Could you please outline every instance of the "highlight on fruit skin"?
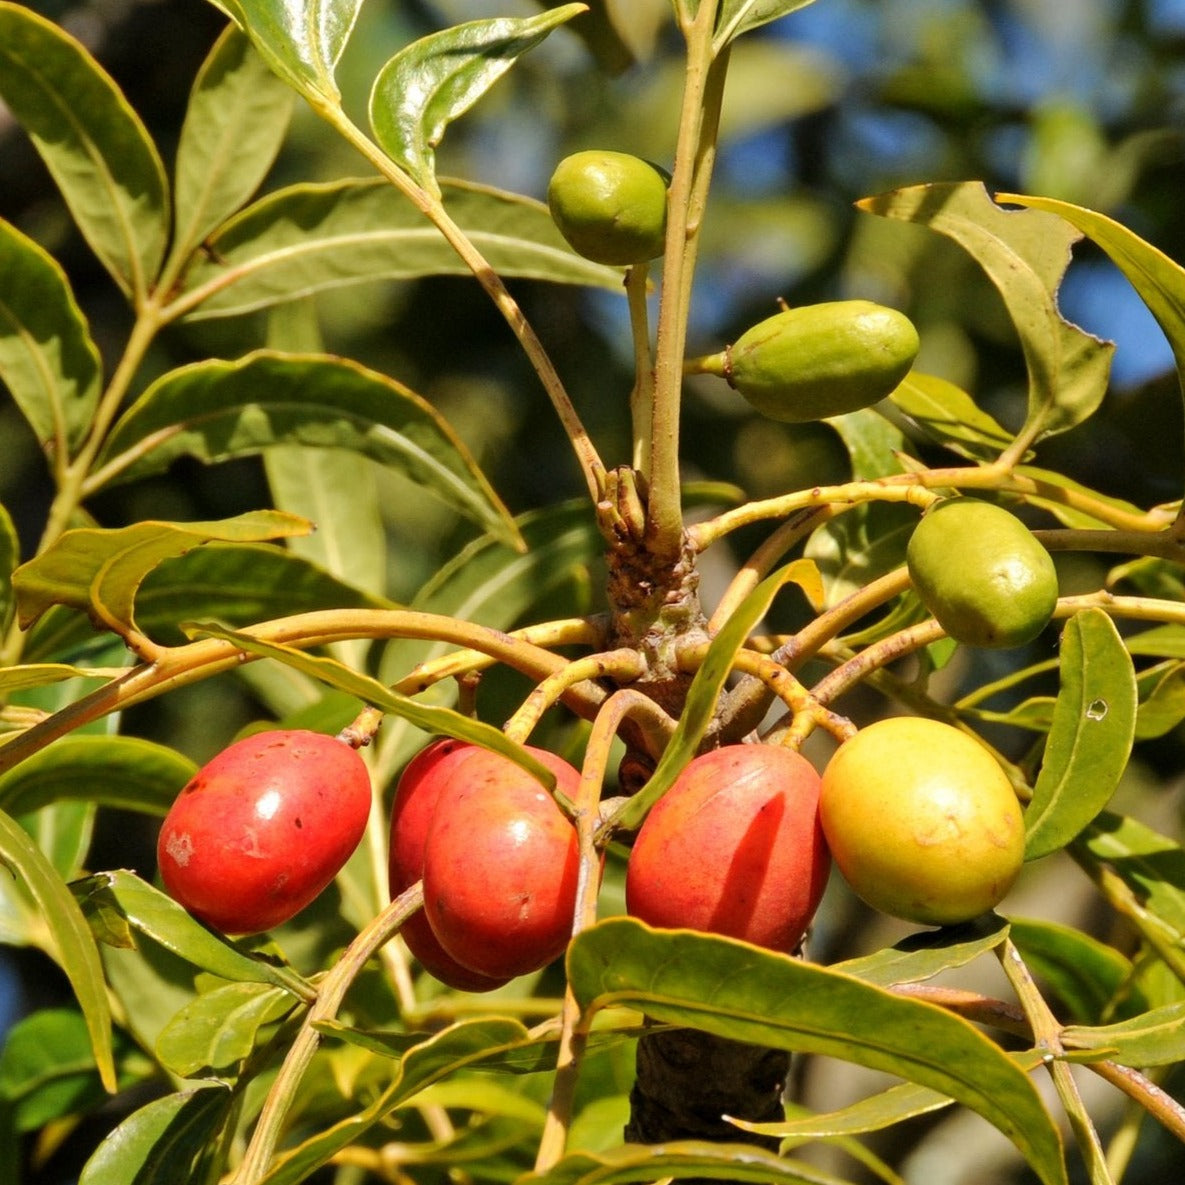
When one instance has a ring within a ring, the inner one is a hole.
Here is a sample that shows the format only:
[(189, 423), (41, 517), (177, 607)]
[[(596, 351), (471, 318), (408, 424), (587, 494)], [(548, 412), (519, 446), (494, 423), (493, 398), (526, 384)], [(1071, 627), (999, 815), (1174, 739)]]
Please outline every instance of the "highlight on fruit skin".
[(552, 174), (547, 191), (547, 201), (554, 223), (572, 248), (588, 260), (612, 266), (630, 266), (661, 256), (665, 246), (668, 177), (656, 165), (627, 153), (593, 149), (575, 153), (561, 160)]
[(689, 360), (684, 367), (686, 374), (713, 374), (724, 378), (756, 411), (777, 422), (804, 423), (852, 412), (873, 405), (890, 394), (909, 373), (921, 344), (912, 321), (899, 311), (864, 300), (846, 300), (786, 308), (750, 328), (721, 352)]
[(1052, 557), (1022, 521), (1002, 506), (970, 497), (953, 497), (937, 504), (925, 513), (913, 531), (907, 546), (907, 565), (912, 584), (923, 604), (952, 639), (968, 646), (995, 649), (1021, 646), (1034, 640), (1051, 620), (1058, 600), (1058, 576)]
[(268, 730), (234, 742), (201, 768), (180, 792), (163, 821), (157, 840), (158, 869), (167, 892), (195, 917), (221, 932), (243, 935), (267, 931), (291, 919), (325, 890), (360, 843), (372, 804), (368, 767), (353, 747), (331, 736), (307, 730)]
[(835, 864), (853, 891), (871, 907), (891, 916), (926, 925), (950, 925), (969, 921), (999, 905), (1015, 882), (1023, 865), (1025, 840), (1023, 812), (1010, 781), (995, 758), (978, 740), (951, 725), (925, 717), (888, 717), (864, 727), (842, 743), (823, 770), (819, 817)]

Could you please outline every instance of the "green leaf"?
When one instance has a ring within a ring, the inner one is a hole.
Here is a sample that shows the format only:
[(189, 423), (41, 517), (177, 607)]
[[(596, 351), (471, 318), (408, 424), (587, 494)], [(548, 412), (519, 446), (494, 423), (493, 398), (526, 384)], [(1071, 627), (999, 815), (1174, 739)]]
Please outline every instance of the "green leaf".
[(181, 1009), (164, 1028), (157, 1038), (156, 1053), (166, 1067), (182, 1079), (234, 1072), (236, 1066), (253, 1052), (261, 1029), (282, 1019), (293, 1010), (293, 997), (281, 988), (259, 983), (231, 983), (205, 992)]
[(65, 532), (50, 548), (16, 570), (13, 577), (21, 626), (27, 628), (53, 605), (64, 605), (85, 611), (101, 626), (121, 631), (134, 628), (133, 606), (137, 590), (149, 572), (165, 560), (180, 556), (210, 540), (235, 541), (273, 539), (309, 530), (308, 521), (276, 511), (260, 511), (212, 522), (169, 523), (146, 520), (121, 529), (79, 528)]
[(1099, 813), (1112, 796), (1127, 765), (1134, 737), (1137, 702), (1136, 685), (1131, 659), (1110, 617), (1100, 609), (1090, 609), (1074, 615), (1066, 624), (1061, 641), (1060, 684), (1043, 761), (1025, 817), (1026, 835), (1026, 860), (1034, 860), (1066, 846)]
[(845, 1180), (800, 1161), (780, 1157), (747, 1144), (715, 1144), (691, 1141), (674, 1141), (657, 1145), (628, 1144), (601, 1153), (576, 1152), (565, 1157), (545, 1171), (528, 1173), (519, 1178), (522, 1185), (615, 1185), (626, 1182), (689, 1178), (744, 1182), (770, 1182), (788, 1185), (845, 1185)]
[(1068, 1009), (1072, 1018), (1083, 1024), (1095, 1023), (1105, 1018), (1118, 1004), (1123, 1012), (1142, 1011), (1145, 1006), (1142, 994), (1132, 983), (1133, 964), (1113, 947), (1068, 926), (1048, 921), (1012, 918), (1010, 922), (1010, 937), (1029, 967)]
[[(1126, 500), (1100, 493), (1060, 473), (1034, 466), (1021, 465), (1015, 470), (1018, 475), (1032, 478), (1058, 490), (1067, 490), (1083, 494), (1108, 506), (1136, 517), (1145, 513), (1141, 508)], [(1048, 497), (1039, 493), (1025, 496), (1027, 502), (1047, 510), (1067, 526), (1088, 529), (1097, 529), (1100, 525), (1100, 520), (1076, 508), (1066, 506), (1063, 499), (1059, 499), (1056, 494)]]
[(276, 157), (288, 127), (294, 92), (277, 76), (236, 27), (230, 25), (211, 50), (194, 83), (180, 135), (175, 172), (175, 212), (174, 260), (189, 256), (228, 216), (240, 208), (258, 188)]
[(833, 606), (877, 577), (887, 574), (905, 562), (906, 545), (918, 521), (918, 512), (909, 506), (894, 503), (872, 502), (855, 507), (816, 530), (808, 540), (805, 554), (817, 564), (824, 581), (825, 605)]
[[(471, 275), (470, 270), (443, 237), (403, 195), (382, 179), (349, 179), (335, 182), (296, 184), (264, 197), (221, 227), (185, 277), (185, 292), (178, 298), (189, 321), (236, 315), (339, 286), (366, 281), (410, 279), (433, 275)], [(508, 192), (458, 181), (441, 181), (446, 211), (501, 276), (594, 286), (622, 293), (621, 271), (581, 259), (562, 239), (543, 203)]]
[(1118, 1023), (1104, 1026), (1068, 1026), (1061, 1031), (1061, 1039), (1067, 1049), (1095, 1051), (1102, 1058), (1125, 1065), (1140, 1067), (1167, 1066), (1185, 1058), (1185, 1002), (1176, 1002), (1152, 1010)]
[(717, 19), (717, 27), (713, 40), (713, 49), (718, 53), (726, 45), (744, 33), (780, 18), (810, 4), (814, 0), (723, 0)]
[(7, 630), (14, 608), (14, 599), (12, 589), (11, 574), (20, 561), (20, 543), (14, 522), (5, 506), (0, 502), (0, 630)]
[(0, 691), (6, 694), (15, 691), (37, 688), (79, 677), (96, 678), (93, 672), (66, 664), (50, 663), (27, 663), (14, 667), (0, 668)]
[(975, 258), (1002, 295), (1019, 336), (1029, 374), (1028, 411), (1024, 429), (1034, 440), (1067, 430), (1091, 416), (1105, 395), (1114, 345), (1097, 339), (1060, 317), (1055, 295), (1070, 259), (1070, 248), (1079, 235), (1058, 217), (1036, 211), (1004, 211), (992, 202), (981, 182), (913, 186), (856, 203), (860, 208), (886, 217), (920, 223), (955, 240)]
[(1012, 442), (1013, 436), (992, 417), (978, 407), (972, 397), (952, 382), (938, 376), (910, 372), (889, 397), (892, 403), (930, 439), (959, 455), (972, 460), (989, 461), (994, 459)]
[(796, 583), (803, 587), (811, 598), (821, 597), (822, 591), (814, 563), (799, 558), (765, 579), (745, 598), (714, 637), (688, 691), (683, 711), (676, 728), (649, 780), (614, 817), (613, 824), (627, 830), (636, 830), (650, 809), (668, 789), (695, 753), (712, 719), (720, 693), (732, 670), (733, 661), (758, 622), (765, 616), (777, 595), (787, 583)]
[(1104, 215), (1061, 200), (1008, 193), (997, 195), (997, 200), (1049, 212), (1060, 217), (1086, 235), (1106, 253), (1132, 284), (1166, 335), (1175, 358), (1179, 375), (1185, 384), (1185, 269), (1130, 230)]
[(425, 400), (393, 379), (348, 360), (324, 355), (291, 355), (262, 350), (234, 362), (211, 360), (174, 370), (153, 384), (114, 426), (99, 463), (108, 467), (105, 482), (138, 478), (159, 472), (180, 456), (192, 456), (209, 463), (255, 454), (278, 442), (350, 449), (401, 471), (449, 505), (516, 547), (520, 542), (512, 519), (453, 430)]
[(1151, 739), (1166, 735), (1185, 719), (1185, 663), (1174, 661), (1166, 664), (1159, 664), (1151, 672), (1141, 672), (1138, 681), (1142, 693), (1136, 717), (1135, 736), (1137, 740)]
[(963, 966), (1000, 945), (1009, 934), (1009, 922), (995, 914), (988, 914), (967, 925), (928, 930), (910, 935), (893, 946), (868, 955), (850, 959), (834, 965), (832, 969), (881, 986), (892, 986), (923, 981), (943, 972)]
[(327, 101), (332, 106), (339, 106), (340, 95), (334, 79), (335, 67), (347, 43), (363, 0), (313, 0), (307, 3), (294, 4), (283, 0), (211, 0), (243, 29), (272, 68), (307, 98)]
[(1013, 1141), (1042, 1182), (1067, 1181), (1057, 1129), (1029, 1078), (996, 1046), (970, 1024), (930, 1004), (900, 996), (847, 975), (736, 941), (689, 931), (655, 931), (632, 918), (610, 918), (575, 936), (567, 955), (569, 986), (586, 1016), (608, 1006), (636, 1008), (655, 1020), (692, 1027), (750, 1044), (836, 1057), (895, 1075), (945, 1094), (982, 1115)]
[(376, 140), (386, 153), (425, 190), (440, 197), (435, 175), (435, 153), (449, 124), (467, 111), (512, 67), (517, 58), (543, 40), (553, 29), (586, 10), (586, 4), (568, 4), (529, 18), (497, 18), (467, 22), (421, 38), (394, 55), (379, 72), (370, 96), (370, 121)]
[(162, 262), (168, 235), (167, 182), (161, 160), (145, 128), (113, 81), (81, 45), (57, 26), (23, 6), (0, 0), (0, 96), (25, 128), (59, 188), (85, 239), (122, 289), (139, 303), (144, 299)]
[[(101, 385), (101, 360), (63, 270), (44, 250), (7, 223), (0, 220), (0, 376), (43, 447), (72, 451), (89, 427)], [(0, 8), (0, 27), (3, 23), (3, 12)]]
[(245, 953), (192, 918), (184, 909), (165, 894), (129, 871), (117, 870), (94, 875), (74, 887), (92, 926), (100, 932), (116, 936), (130, 928), (145, 935), (168, 951), (196, 967), (233, 982), (264, 983), (291, 991), (298, 980), (292, 972)]
[(102, 969), (96, 945), (79, 905), (46, 856), (23, 829), (7, 814), (0, 812), (0, 860), (25, 888), (38, 907), (49, 935), (53, 955), (70, 981), (85, 1019), (100, 1077), (106, 1089), (114, 1091), (116, 1086), (110, 1011)]
[(196, 769), (194, 762), (171, 749), (144, 739), (125, 736), (78, 736), (64, 737), (0, 775), (0, 809), (11, 815), (23, 815), (62, 800), (85, 800), (107, 806), (163, 815)]
[(195, 1163), (215, 1142), (215, 1136), (230, 1114), (233, 1095), (227, 1088), (219, 1086), (175, 1093), (152, 1101), (129, 1116), (101, 1142), (82, 1170), (78, 1185), (174, 1185), (181, 1180), (200, 1180), (201, 1176), (192, 1174)]

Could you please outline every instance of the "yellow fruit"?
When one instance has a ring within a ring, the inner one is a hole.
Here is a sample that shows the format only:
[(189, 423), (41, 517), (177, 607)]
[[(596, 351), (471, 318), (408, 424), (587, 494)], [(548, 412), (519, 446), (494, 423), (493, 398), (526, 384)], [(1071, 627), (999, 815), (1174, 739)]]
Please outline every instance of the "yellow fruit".
[(547, 199), (553, 221), (573, 249), (586, 258), (599, 263), (618, 266), (633, 265), (663, 254), (666, 228), (667, 177), (654, 165), (630, 154), (590, 149), (564, 158), (555, 169), (548, 186)]
[(993, 908), (1007, 893), (1019, 873), (1024, 857), (1023, 813), (1011, 785), (998, 763), (978, 741), (952, 726), (925, 718), (893, 717), (869, 725), (842, 744), (823, 771), (819, 818), (835, 864), (854, 891), (871, 906), (890, 915), (919, 923), (942, 925), (967, 921)]
[(1033, 640), (1050, 621), (1058, 598), (1057, 572), (1048, 552), (1018, 518), (1000, 506), (969, 498), (954, 498), (941, 503), (922, 517), (907, 546), (907, 565), (917, 595), (952, 639), (970, 646), (986, 648), (1015, 647)]

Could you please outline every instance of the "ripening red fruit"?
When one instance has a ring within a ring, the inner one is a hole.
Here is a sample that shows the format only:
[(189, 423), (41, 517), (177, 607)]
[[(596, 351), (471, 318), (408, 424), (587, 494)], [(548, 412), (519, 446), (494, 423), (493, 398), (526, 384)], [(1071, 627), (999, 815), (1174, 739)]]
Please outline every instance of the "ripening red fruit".
[(166, 889), (187, 911), (216, 929), (233, 934), (257, 933), (280, 925), (311, 903), (330, 883), (349, 858), (364, 833), (372, 798), (366, 765), (351, 746), (328, 735), (302, 730), (276, 730), (256, 734), (235, 742), (199, 770), (180, 793), (163, 822), (157, 844), (158, 867)]
[[(472, 745), (450, 738), (443, 738), (430, 743), (409, 762), (399, 780), (393, 801), (390, 824), (389, 885), (392, 899), (423, 878), (424, 846), (440, 794), (458, 760), (474, 749)], [(444, 951), (432, 930), (424, 910), (420, 910), (403, 925), (401, 934), (408, 948), (424, 969), (441, 982), (455, 989), (475, 992), (492, 990), (508, 980), (486, 976), (464, 967)]]
[[(479, 747), (450, 766), (447, 784), (441, 790), (425, 843), (423, 874), (426, 916), (443, 950), (466, 968), (492, 978), (512, 978), (541, 968), (564, 952), (573, 926), (579, 863), (578, 843), (574, 827), (542, 785), (510, 759)], [(545, 751), (529, 747), (531, 753), (556, 773), (559, 789), (571, 798), (576, 794), (580, 774), (564, 760)]]
[(774, 745), (738, 744), (711, 751), (693, 759), (649, 813), (636, 838), (627, 866), (626, 901), (629, 913), (658, 928), (687, 928), (729, 936), (782, 952), (796, 949), (816, 910), (826, 885), (830, 860), (818, 819), (820, 778), (810, 762), (792, 750)]

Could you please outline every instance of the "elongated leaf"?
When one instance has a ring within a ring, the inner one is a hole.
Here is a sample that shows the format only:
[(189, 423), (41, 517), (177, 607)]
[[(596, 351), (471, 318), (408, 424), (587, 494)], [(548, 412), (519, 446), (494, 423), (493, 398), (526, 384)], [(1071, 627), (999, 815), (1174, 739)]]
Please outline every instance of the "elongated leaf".
[(278, 153), (288, 125), (294, 98), (292, 90), (276, 75), (235, 26), (229, 26), (211, 50), (193, 85), (180, 137), (176, 161), (174, 257), (187, 256), (255, 193)]
[(1127, 763), (1134, 737), (1137, 704), (1136, 683), (1131, 660), (1111, 619), (1101, 610), (1091, 609), (1077, 614), (1068, 621), (1061, 639), (1060, 685), (1042, 765), (1026, 815), (1026, 860), (1036, 859), (1064, 847), (1103, 809), (1117, 786)]
[(0, 860), (22, 884), (37, 905), (51, 938), (54, 956), (70, 981), (86, 1022), (101, 1080), (108, 1091), (116, 1090), (110, 1010), (98, 951), (90, 930), (78, 904), (47, 858), (23, 829), (7, 814), (0, 812)]
[(474, 105), (512, 66), (519, 56), (539, 43), (550, 31), (587, 9), (585, 4), (570, 4), (527, 18), (498, 18), (468, 22), (426, 36), (397, 53), (378, 73), (370, 99), (370, 121), (376, 139), (385, 152), (427, 191), (440, 196), (435, 177), (435, 153), (448, 125)]
[(679, 722), (650, 779), (627, 803), (615, 818), (615, 822), (626, 830), (636, 829), (652, 806), (668, 789), (696, 751), (711, 721), (719, 695), (730, 673), (736, 655), (759, 621), (765, 616), (778, 593), (788, 583), (798, 583), (812, 600), (821, 599), (822, 591), (816, 568), (811, 561), (799, 559), (792, 562), (765, 579), (750, 593), (713, 638), (703, 662), (692, 681)]
[(290, 994), (276, 987), (258, 983), (231, 983), (205, 992), (181, 1009), (159, 1034), (155, 1051), (167, 1068), (183, 1079), (230, 1072), (255, 1049), (260, 1029), (281, 1019), (293, 1010), (294, 1002)]
[(79, 1185), (176, 1185), (177, 1181), (202, 1179), (191, 1174), (198, 1158), (213, 1145), (215, 1135), (229, 1116), (233, 1095), (223, 1086), (212, 1086), (169, 1095), (154, 1100), (132, 1114), (103, 1140), (85, 1165), (79, 1178)]
[(0, 1), (0, 95), (31, 137), (91, 248), (127, 294), (139, 302), (146, 295), (163, 259), (168, 234), (167, 183), (159, 156), (144, 126), (112, 80), (79, 43), (55, 25), (24, 6)]
[[(1156, 669), (1151, 675), (1151, 685), (1146, 694), (1142, 694), (1137, 713), (1135, 732), (1136, 739), (1149, 739), (1166, 735), (1185, 719), (1185, 663), (1173, 662), (1164, 667)], [(1143, 693), (1147, 677), (1142, 673), (1138, 681)]]
[(166, 560), (180, 556), (210, 540), (238, 541), (272, 539), (309, 530), (307, 521), (275, 511), (258, 511), (219, 521), (180, 524), (148, 521), (117, 529), (80, 528), (65, 532), (53, 546), (15, 571), (13, 578), (21, 624), (27, 628), (53, 605), (64, 605), (86, 611), (101, 625), (116, 629), (134, 628), (133, 605), (138, 588), (149, 572)]
[(0, 221), (0, 377), (43, 446), (73, 450), (89, 426), (101, 384), (101, 361), (63, 270), (44, 250), (7, 223)]
[(780, 18), (810, 4), (814, 0), (723, 0), (717, 20), (717, 29), (713, 39), (714, 49), (718, 52), (727, 44), (744, 33)]
[[(1102, 494), (1085, 486), (1062, 474), (1034, 466), (1018, 466), (1017, 473), (1037, 480), (1053, 487), (1054, 491), (1065, 489), (1086, 494), (1106, 505), (1138, 517), (1143, 511), (1131, 502), (1112, 496)], [(1101, 521), (1074, 507), (1068, 507), (1055, 494), (1049, 496), (1038, 493), (1028, 497), (1028, 501), (1049, 511), (1067, 526), (1088, 529), (1097, 529)]]
[(351, 449), (400, 470), (452, 507), (515, 546), (520, 545), (513, 521), (459, 438), (427, 402), (399, 382), (348, 360), (324, 355), (289, 355), (264, 350), (234, 362), (212, 360), (174, 370), (152, 385), (112, 429), (101, 459), (121, 481), (161, 471), (180, 456), (192, 456), (209, 463), (254, 454), (278, 442)]
[(211, 0), (243, 29), (272, 68), (306, 97), (320, 97), (336, 107), (340, 96), (334, 77), (335, 67), (347, 43), (363, 0), (317, 0), (296, 4), (280, 0)]
[(170, 952), (196, 967), (233, 982), (265, 983), (291, 991), (296, 978), (293, 972), (280, 969), (261, 959), (248, 955), (192, 918), (183, 908), (162, 892), (126, 869), (97, 874), (76, 885), (75, 891), (97, 931), (117, 937), (129, 929), (142, 933)]
[(1067, 430), (1090, 416), (1097, 408), (1106, 390), (1114, 344), (1100, 341), (1059, 316), (1055, 295), (1069, 261), (1071, 244), (1080, 236), (1063, 221), (1038, 211), (1004, 211), (993, 203), (981, 183), (970, 183), (915, 186), (858, 202), (859, 207), (886, 217), (920, 223), (955, 240), (975, 258), (1002, 295), (1019, 336), (1029, 373), (1028, 413), (1025, 427), (1039, 438)]
[(890, 395), (891, 402), (931, 439), (961, 456), (974, 460), (993, 460), (1012, 442), (1013, 436), (975, 404), (973, 398), (955, 384), (938, 376), (911, 372)]
[[(373, 179), (352, 179), (330, 183), (293, 185), (263, 198), (226, 223), (210, 240), (209, 251), (188, 271), (182, 300), (189, 320), (237, 315), (338, 286), (366, 281), (408, 279), (432, 275), (468, 275), (470, 270), (426, 218), (387, 182)], [(620, 270), (585, 261), (565, 244), (543, 203), (508, 192), (457, 181), (440, 182), (447, 211), (500, 275), (593, 286), (623, 293)]]
[(25, 814), (62, 800), (84, 800), (114, 807), (162, 815), (197, 768), (192, 761), (173, 750), (145, 739), (123, 736), (78, 736), (65, 737), (0, 775), (0, 809), (11, 815)]
[(15, 525), (6, 507), (0, 502), (0, 629), (7, 629), (14, 606), (11, 579), (11, 573), (20, 562), (20, 544)]
[(656, 1020), (685, 1025), (756, 1045), (832, 1056), (891, 1073), (944, 1094), (980, 1113), (1013, 1141), (1042, 1182), (1066, 1182), (1058, 1131), (1031, 1082), (1006, 1054), (966, 1022), (926, 1003), (897, 996), (847, 975), (730, 940), (688, 931), (655, 931), (631, 918), (611, 918), (577, 935), (567, 953), (569, 984), (585, 1014), (610, 1006), (634, 1007)]
[(94, 677), (92, 672), (66, 664), (48, 663), (27, 663), (17, 667), (0, 668), (0, 692), (6, 693), (40, 687), (78, 677)]
[(1164, 1066), (1185, 1059), (1185, 1002), (1176, 1002), (1152, 1010), (1118, 1023), (1102, 1026), (1067, 1026), (1061, 1033), (1063, 1044), (1069, 1049), (1096, 1051), (1100, 1057), (1125, 1065), (1141, 1067)]
[(996, 195), (999, 201), (1049, 212), (1060, 217), (1086, 235), (1106, 253), (1132, 284), (1165, 333), (1173, 352), (1179, 373), (1185, 377), (1185, 269), (1129, 229), (1100, 213), (1056, 199), (1008, 193)]

